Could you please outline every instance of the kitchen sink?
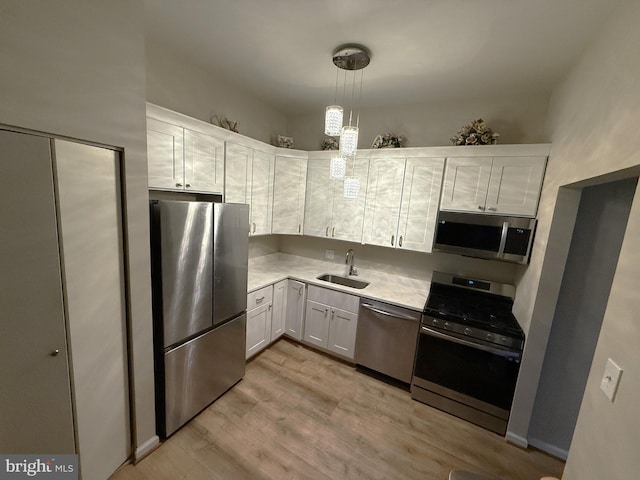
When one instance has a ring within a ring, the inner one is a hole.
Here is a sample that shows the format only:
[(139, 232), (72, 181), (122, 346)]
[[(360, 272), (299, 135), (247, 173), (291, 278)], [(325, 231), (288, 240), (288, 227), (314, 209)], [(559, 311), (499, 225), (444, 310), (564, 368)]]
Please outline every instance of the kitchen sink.
[(369, 282), (358, 280), (352, 278), (335, 275), (326, 273), (316, 277), (317, 279), (358, 289), (362, 289), (369, 285)]

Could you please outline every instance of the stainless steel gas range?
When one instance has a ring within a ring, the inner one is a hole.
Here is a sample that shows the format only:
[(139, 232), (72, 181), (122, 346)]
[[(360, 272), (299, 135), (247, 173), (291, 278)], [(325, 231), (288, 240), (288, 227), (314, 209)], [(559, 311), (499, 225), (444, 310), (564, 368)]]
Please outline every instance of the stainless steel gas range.
[(422, 315), (411, 390), (412, 398), (467, 420), (500, 434), (505, 434), (516, 384), (524, 342), (524, 334), (512, 313), (513, 300), (515, 293), (515, 286), (438, 272), (434, 272), (428, 298)]

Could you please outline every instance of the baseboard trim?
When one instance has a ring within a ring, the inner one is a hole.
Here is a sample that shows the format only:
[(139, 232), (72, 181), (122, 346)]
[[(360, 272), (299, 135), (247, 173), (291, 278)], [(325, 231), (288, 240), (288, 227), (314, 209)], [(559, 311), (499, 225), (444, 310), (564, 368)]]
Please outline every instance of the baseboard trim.
[(505, 437), (508, 442), (525, 449), (529, 446), (528, 441), (526, 438), (509, 431), (508, 430)]
[(533, 438), (528, 442), (531, 446), (547, 453), (564, 461), (566, 461), (568, 456), (568, 451), (560, 448), (538, 439)]
[(155, 435), (150, 438), (137, 448), (136, 448), (133, 461), (137, 463), (148, 455), (160, 446), (159, 436)]

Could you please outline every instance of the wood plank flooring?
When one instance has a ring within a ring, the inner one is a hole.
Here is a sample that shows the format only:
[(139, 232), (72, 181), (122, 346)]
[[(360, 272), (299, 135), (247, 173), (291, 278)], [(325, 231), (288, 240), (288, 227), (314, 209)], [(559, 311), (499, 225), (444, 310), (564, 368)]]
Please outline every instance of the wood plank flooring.
[(537, 450), (524, 450), (506, 443), (504, 438), (411, 399), (409, 392), (387, 384), (357, 371), (353, 367), (288, 340), (280, 340), (249, 363), (243, 380), (137, 465), (128, 465), (112, 475), (111, 480), (217, 479), (400, 479), (445, 480), (452, 469), (468, 470), (495, 477), (499, 480), (537, 480), (544, 476), (561, 476), (564, 463)]

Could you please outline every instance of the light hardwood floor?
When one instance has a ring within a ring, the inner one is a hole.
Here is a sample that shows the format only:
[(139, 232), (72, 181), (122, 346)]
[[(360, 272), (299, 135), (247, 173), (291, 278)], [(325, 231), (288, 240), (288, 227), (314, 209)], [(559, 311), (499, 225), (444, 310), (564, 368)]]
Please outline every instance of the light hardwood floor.
[(408, 392), (370, 377), (343, 363), (288, 340), (280, 340), (250, 362), (243, 380), (184, 427), (139, 464), (126, 466), (112, 476), (112, 480), (219, 479), (401, 479), (446, 480), (451, 469), (462, 469), (493, 476), (500, 480), (537, 480), (544, 476), (560, 477), (564, 463), (536, 450), (524, 450), (509, 444), (502, 437), (413, 400)]

